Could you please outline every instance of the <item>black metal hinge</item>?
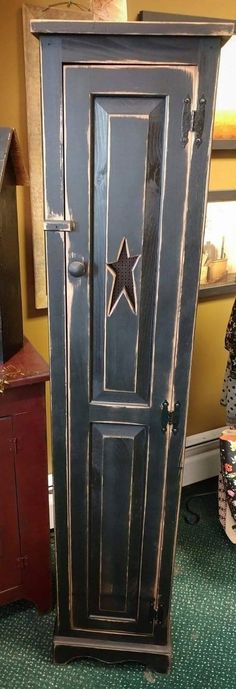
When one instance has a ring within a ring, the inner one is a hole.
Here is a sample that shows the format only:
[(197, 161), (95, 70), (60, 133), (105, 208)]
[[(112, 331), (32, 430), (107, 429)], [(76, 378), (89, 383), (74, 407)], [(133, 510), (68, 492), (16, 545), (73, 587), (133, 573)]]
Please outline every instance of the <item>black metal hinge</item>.
[(28, 567), (28, 556), (26, 555), (27, 556), (22, 556), (17, 558), (17, 560), (18, 566), (22, 569), (26, 569), (24, 568)]
[(176, 434), (178, 430), (180, 414), (180, 409), (181, 405), (179, 401), (176, 402), (174, 406), (174, 410), (172, 411), (168, 411), (169, 403), (166, 399), (162, 404), (161, 407), (161, 428), (162, 432), (166, 432), (167, 428), (167, 424), (168, 425), (172, 426), (172, 431), (175, 435)]
[(182, 122), (181, 141), (184, 147), (186, 146), (189, 140), (189, 132), (195, 132), (195, 144), (198, 148), (202, 142), (202, 137), (204, 128), (206, 101), (204, 94), (203, 93), (201, 97), (200, 97), (197, 110), (191, 110), (191, 99), (189, 95), (184, 99), (182, 115)]
[(163, 604), (159, 601), (157, 606), (154, 600), (151, 600), (150, 603), (149, 615), (149, 619), (157, 624), (161, 624), (163, 623), (164, 613), (164, 608)]

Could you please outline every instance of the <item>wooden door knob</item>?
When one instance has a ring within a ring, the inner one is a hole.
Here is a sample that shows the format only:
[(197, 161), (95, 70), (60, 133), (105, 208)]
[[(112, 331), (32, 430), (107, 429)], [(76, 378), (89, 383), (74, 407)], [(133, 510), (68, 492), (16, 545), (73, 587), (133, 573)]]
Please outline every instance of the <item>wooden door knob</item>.
[(69, 274), (73, 277), (80, 277), (84, 275), (86, 271), (86, 266), (84, 261), (80, 260), (74, 260), (72, 261), (71, 261), (68, 268)]

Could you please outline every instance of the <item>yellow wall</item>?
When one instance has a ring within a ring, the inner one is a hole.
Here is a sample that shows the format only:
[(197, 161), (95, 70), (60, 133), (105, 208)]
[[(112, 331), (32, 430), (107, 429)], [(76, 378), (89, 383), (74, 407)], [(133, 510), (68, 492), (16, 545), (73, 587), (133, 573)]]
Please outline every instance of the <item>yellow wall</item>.
[[(21, 0), (0, 0), (0, 126), (16, 127), (25, 161), (27, 164), (27, 140), (26, 117), (24, 71), (24, 63), (21, 8), (23, 4)], [(34, 309), (34, 282), (29, 197), (29, 189), (18, 188), (18, 225), (19, 231), (21, 276), (24, 328), (24, 333), (44, 358), (48, 360), (47, 313)], [(49, 420), (49, 387), (47, 384), (47, 408), (49, 463), (51, 469), (51, 450)], [(44, 5), (47, 3), (37, 0), (36, 5)]]
[[(207, 301), (199, 305), (198, 311), (191, 386), (188, 432), (193, 433), (215, 427), (224, 423), (224, 411), (219, 406), (218, 402), (226, 357), (223, 344), (225, 328), (233, 300), (232, 296), (227, 298)], [(24, 86), (24, 67), (21, 10), (22, 4), (21, 0), (0, 0), (0, 125), (16, 127), (26, 162), (27, 160), (27, 141)], [(31, 231), (29, 205), (29, 193), (27, 189), (18, 189), (18, 196), (20, 253), (24, 326), (25, 334), (44, 357), (48, 358), (47, 317), (46, 312), (36, 311), (34, 307), (34, 287)], [(230, 154), (213, 155), (210, 184), (211, 189), (236, 187), (236, 155)], [(189, 13), (189, 0), (157, 0), (128, 0), (128, 17), (133, 20), (141, 9), (180, 13)], [(198, 15), (202, 13), (211, 16), (223, 16), (235, 18), (235, 0), (225, 0), (222, 6), (222, 0), (191, 0), (191, 13)], [(38, 0), (32, 4), (44, 6), (48, 4), (47, 0)]]
[[(218, 427), (225, 424), (225, 410), (219, 404), (223, 376), (227, 358), (227, 354), (224, 349), (224, 339), (225, 331), (234, 298), (230, 294), (229, 297), (213, 299), (199, 303), (197, 316), (191, 380), (187, 434), (192, 434)], [(235, 0), (208, 0), (190, 0), (163, 0), (128, 0), (128, 19), (135, 19), (139, 11), (144, 9), (152, 11), (209, 16), (216, 17), (236, 18)], [(236, 188), (236, 151), (213, 153), (212, 158), (209, 189), (219, 189)]]

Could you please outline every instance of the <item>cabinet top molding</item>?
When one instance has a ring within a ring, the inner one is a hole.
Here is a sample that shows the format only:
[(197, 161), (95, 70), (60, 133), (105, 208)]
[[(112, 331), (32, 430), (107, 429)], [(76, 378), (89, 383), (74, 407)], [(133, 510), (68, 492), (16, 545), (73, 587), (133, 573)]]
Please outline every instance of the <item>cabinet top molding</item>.
[(118, 35), (141, 35), (164, 36), (194, 36), (198, 37), (205, 36), (216, 36), (224, 38), (226, 41), (234, 32), (234, 24), (229, 22), (206, 22), (202, 21), (194, 22), (179, 22), (175, 21), (171, 22), (142, 22), (138, 21), (132, 22), (104, 22), (63, 20), (31, 20), (31, 32), (37, 35), (44, 34), (85, 34)]

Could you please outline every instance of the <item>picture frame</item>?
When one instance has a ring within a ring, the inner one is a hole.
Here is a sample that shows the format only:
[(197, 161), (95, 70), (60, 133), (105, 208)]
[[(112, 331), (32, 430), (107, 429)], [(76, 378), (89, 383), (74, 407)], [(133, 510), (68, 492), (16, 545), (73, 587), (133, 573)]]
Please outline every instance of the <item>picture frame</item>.
[(47, 293), (46, 278), (44, 224), (43, 189), (43, 163), (41, 109), (40, 80), (40, 58), (39, 43), (36, 37), (30, 32), (30, 20), (43, 18), (63, 20), (69, 17), (73, 19), (92, 18), (92, 14), (89, 10), (85, 13), (73, 6), (71, 11), (58, 7), (48, 7), (28, 5), (23, 5), (22, 11), (24, 51), (25, 69), (25, 83), (28, 147), (30, 182), (30, 197), (32, 240), (34, 271), (35, 303), (35, 309), (47, 309)]
[[(234, 34), (224, 47), (221, 55), (216, 106), (212, 143), (212, 150), (221, 150), (228, 151), (236, 149), (236, 93), (234, 85), (232, 65), (236, 64), (236, 24), (235, 22)], [(215, 17), (156, 12), (143, 10), (138, 15), (139, 21), (178, 21), (187, 22), (191, 21), (202, 22), (214, 21), (219, 23), (223, 21), (227, 21), (232, 22), (232, 19)]]
[(44, 234), (43, 228), (44, 224), (43, 191), (43, 163), (41, 109), (40, 76), (40, 61), (39, 40), (31, 33), (30, 26), (31, 19), (68, 20), (125, 21), (127, 17), (127, 0), (86, 0), (81, 3), (53, 2), (43, 6), (24, 4), (22, 8), (23, 35), (24, 49), (25, 73), (26, 108), (30, 181), (30, 195), (32, 242), (34, 269), (35, 303), (35, 309), (47, 309), (47, 295)]
[(223, 296), (227, 294), (236, 293), (236, 189), (224, 190), (210, 191), (208, 197), (202, 258), (200, 274), (199, 297), (200, 300), (214, 297)]

